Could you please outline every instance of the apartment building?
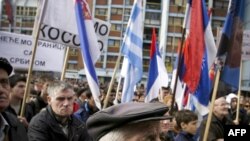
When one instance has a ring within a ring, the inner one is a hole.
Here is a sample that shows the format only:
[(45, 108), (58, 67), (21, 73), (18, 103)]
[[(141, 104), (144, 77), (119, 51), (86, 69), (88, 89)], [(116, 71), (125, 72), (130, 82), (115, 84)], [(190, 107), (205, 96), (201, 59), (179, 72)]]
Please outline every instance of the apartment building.
[[(166, 39), (165, 48), (162, 54), (164, 58), (166, 67), (170, 77), (174, 66), (177, 54), (178, 42), (180, 42), (182, 34), (182, 26), (184, 18), (186, 6), (186, 0), (143, 0), (143, 23), (144, 21), (143, 29), (143, 70), (144, 72), (142, 82), (146, 82), (147, 72), (148, 74), (150, 48), (152, 29), (154, 27), (158, 36), (158, 44), (161, 38)], [(87, 0), (92, 10), (93, 17), (106, 21), (112, 24), (106, 47), (103, 51), (101, 56), (96, 65), (97, 76), (103, 81), (109, 80), (113, 74), (114, 69), (119, 53), (124, 34), (126, 30), (132, 7), (134, 0)], [(1, 0), (0, 5), (0, 30), (30, 35), (31, 36), (37, 7), (37, 0), (12, 0), (13, 18), (13, 24), (9, 23), (6, 11), (4, 0)], [(75, 79), (82, 78), (85, 76), (81, 53), (78, 48), (72, 48), (70, 51), (68, 60), (66, 77)], [(211, 22), (213, 33), (216, 39), (219, 30), (223, 25), (228, 7), (228, 0), (214, 0), (212, 4), (212, 22)], [(162, 28), (162, 22), (166, 22), (166, 33), (160, 37), (160, 32)], [(243, 84), (250, 92), (250, 80), (246, 79)], [(167, 5), (167, 12), (163, 11), (163, 3)], [(122, 59), (120, 63), (120, 69), (122, 64)], [(211, 0), (207, 1), (208, 6)], [(167, 16), (164, 19), (163, 16)], [(163, 19), (167, 21), (162, 21)]]

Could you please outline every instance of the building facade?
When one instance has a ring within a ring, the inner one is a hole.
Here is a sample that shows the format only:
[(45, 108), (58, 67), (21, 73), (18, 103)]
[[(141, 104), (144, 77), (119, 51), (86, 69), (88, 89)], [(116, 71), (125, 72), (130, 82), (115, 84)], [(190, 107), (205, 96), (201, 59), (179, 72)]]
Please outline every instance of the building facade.
[[(159, 44), (160, 38), (165, 39), (164, 50), (162, 54), (164, 58), (166, 67), (170, 77), (176, 60), (178, 44), (180, 42), (182, 34), (182, 26), (184, 18), (186, 6), (186, 0), (143, 0), (143, 23), (144, 21), (143, 29), (143, 70), (144, 72), (142, 82), (146, 81), (150, 59), (149, 59), (152, 28), (156, 28), (156, 32), (158, 36), (158, 42)], [(96, 64), (96, 69), (98, 77), (104, 81), (109, 80), (113, 74), (114, 69), (119, 53), (125, 31), (126, 31), (127, 25), (134, 0), (87, 0), (92, 10), (93, 17), (106, 21), (112, 24), (107, 44), (101, 56)], [(1, 1), (0, 10), (1, 14), (0, 31), (8, 31), (23, 34), (31, 35), (35, 18), (37, 5), (37, 0), (11, 0), (13, 19), (13, 21), (10, 25), (8, 18), (6, 8), (6, 3), (2, 0)], [(211, 23), (215, 41), (218, 34), (218, 30), (223, 26), (228, 7), (228, 0), (211, 0), (206, 3), (212, 6), (212, 19)], [(66, 77), (69, 78), (81, 78), (85, 76), (80, 49), (75, 48), (71, 48), (69, 54)], [(250, 87), (249, 79), (246, 83), (244, 79), (244, 85)], [(167, 32), (160, 33), (163, 28)], [(119, 64), (121, 69), (122, 60)], [(166, 24), (161, 24), (165, 22)], [(161, 26), (165, 25), (165, 27)]]

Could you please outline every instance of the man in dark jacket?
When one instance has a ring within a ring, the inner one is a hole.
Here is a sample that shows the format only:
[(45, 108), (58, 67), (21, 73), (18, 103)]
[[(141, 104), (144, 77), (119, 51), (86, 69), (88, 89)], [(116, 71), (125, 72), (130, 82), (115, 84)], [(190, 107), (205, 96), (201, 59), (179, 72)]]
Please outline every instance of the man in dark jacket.
[[(212, 118), (209, 130), (207, 139), (205, 140), (208, 141), (215, 141), (224, 140), (224, 126), (228, 124), (234, 124), (228, 118), (227, 120), (228, 112), (228, 104), (225, 97), (220, 97), (215, 100), (214, 105)], [(200, 129), (200, 139), (198, 140), (202, 141), (204, 136), (206, 126), (207, 118), (206, 118), (201, 122)]]
[(7, 59), (0, 57), (0, 140), (16, 141), (28, 141), (28, 139), (25, 127), (23, 126), (15, 116), (10, 113), (6, 112), (5, 110), (9, 105), (10, 86), (9, 81), (9, 76), (11, 73), (13, 69), (11, 65), (9, 63)]
[(72, 86), (66, 83), (61, 81), (53, 82), (48, 86), (48, 105), (45, 110), (43, 110), (34, 117), (32, 119), (29, 125), (28, 132), (28, 136), (30, 141), (46, 141), (50, 140), (57, 141), (87, 141), (91, 140), (87, 132), (85, 124), (72, 115), (73, 113), (74, 94), (75, 94)]

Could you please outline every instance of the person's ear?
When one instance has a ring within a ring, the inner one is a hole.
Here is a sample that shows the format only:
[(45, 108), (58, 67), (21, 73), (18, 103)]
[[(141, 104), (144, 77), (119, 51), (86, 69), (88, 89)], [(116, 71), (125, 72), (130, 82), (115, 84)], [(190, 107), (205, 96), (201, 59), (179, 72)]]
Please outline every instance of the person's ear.
[(51, 100), (52, 98), (49, 96), (47, 96), (47, 101), (50, 106)]
[(187, 126), (187, 124), (183, 122), (181, 122), (180, 126), (181, 124), (181, 129), (185, 129)]

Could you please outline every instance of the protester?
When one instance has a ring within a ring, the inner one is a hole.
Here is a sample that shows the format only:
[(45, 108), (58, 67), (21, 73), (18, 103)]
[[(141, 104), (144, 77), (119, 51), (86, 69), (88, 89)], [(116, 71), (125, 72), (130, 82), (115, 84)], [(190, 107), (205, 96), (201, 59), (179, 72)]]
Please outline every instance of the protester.
[(198, 117), (195, 113), (189, 110), (180, 110), (182, 111), (178, 111), (175, 115), (176, 123), (180, 131), (177, 135), (175, 139), (175, 141), (194, 141), (193, 137), (196, 133), (197, 129), (197, 125)]
[(236, 120), (237, 104), (238, 100), (237, 100), (238, 98), (236, 94), (232, 93), (228, 94), (230, 95), (227, 95), (226, 99), (227, 101), (230, 105), (229, 111), (229, 115), (228, 115), (231, 120), (234, 121), (235, 124), (238, 125), (248, 125), (249, 121), (248, 117), (247, 116), (247, 112), (244, 108), (240, 108), (239, 106), (239, 118), (237, 122)]
[[(224, 125), (229, 124), (233, 124), (232, 121), (231, 121), (226, 118), (228, 115), (228, 111), (229, 105), (227, 102), (225, 97), (220, 97), (215, 100), (214, 105), (213, 111), (212, 118), (210, 126), (208, 133), (208, 137), (206, 140), (206, 141), (210, 141), (223, 140), (224, 138)], [(201, 123), (200, 128), (200, 136), (199, 140), (202, 141), (204, 136), (207, 119), (206, 117)]]
[(47, 104), (47, 100), (48, 92), (47, 91), (48, 85), (52, 82), (47, 80), (48, 81), (44, 81), (43, 86), (41, 89), (40, 93), (34, 98), (35, 99), (27, 103), (27, 108), (25, 108), (29, 111), (26, 112), (26, 117), (28, 122), (30, 122), (30, 120), (44, 108), (49, 104)]
[(162, 86), (160, 91), (159, 92), (158, 97), (151, 100), (151, 102), (153, 102), (158, 101), (163, 102), (164, 97), (171, 94), (171, 90), (170, 86), (166, 87)]
[(32, 119), (29, 126), (28, 131), (28, 136), (30, 141), (46, 141), (50, 140), (57, 141), (89, 141), (90, 139), (88, 134), (84, 123), (80, 121), (74, 116), (72, 115), (73, 113), (74, 94), (75, 94), (72, 86), (64, 82), (60, 81), (56, 81), (51, 83), (48, 87), (48, 105), (45, 110), (43, 110)]
[(11, 65), (9, 63), (7, 59), (0, 57), (0, 140), (3, 141), (28, 141), (28, 139), (25, 127), (24, 126), (17, 118), (17, 117), (10, 113), (4, 110), (9, 106), (10, 101), (9, 99), (10, 91), (9, 76), (11, 73), (13, 69)]
[(98, 108), (96, 107), (94, 99), (90, 90), (88, 89), (87, 89), (83, 92), (86, 98), (79, 109), (73, 114), (77, 117), (77, 118), (85, 123), (90, 116), (94, 114), (94, 113), (98, 111)]
[(76, 92), (76, 104), (77, 102), (79, 106), (82, 106), (85, 100), (86, 99), (87, 99), (85, 92), (87, 89), (86, 88), (82, 88), (77, 91)]
[(160, 120), (168, 119), (172, 117), (163, 115), (169, 110), (164, 104), (160, 103), (142, 103), (130, 102), (128, 103), (118, 104), (102, 110), (96, 113), (90, 117), (87, 121), (87, 128), (89, 133), (92, 137), (94, 141), (130, 141), (145, 140), (160, 141)]

